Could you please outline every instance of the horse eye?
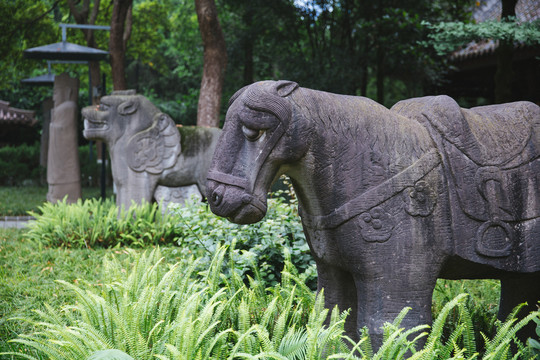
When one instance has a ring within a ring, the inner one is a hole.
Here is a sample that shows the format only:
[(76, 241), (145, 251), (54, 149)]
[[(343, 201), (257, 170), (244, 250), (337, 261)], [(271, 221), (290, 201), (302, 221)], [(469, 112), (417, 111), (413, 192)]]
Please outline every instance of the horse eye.
[(242, 131), (245, 137), (250, 141), (255, 141), (259, 139), (262, 135), (264, 132), (264, 130), (257, 130), (249, 128), (245, 126), (242, 126)]

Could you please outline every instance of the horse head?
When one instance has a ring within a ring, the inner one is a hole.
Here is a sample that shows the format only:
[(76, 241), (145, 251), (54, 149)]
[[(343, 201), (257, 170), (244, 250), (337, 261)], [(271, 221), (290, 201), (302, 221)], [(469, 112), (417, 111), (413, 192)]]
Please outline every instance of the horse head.
[(215, 152), (208, 174), (207, 187), (208, 201), (213, 212), (236, 223), (247, 224), (259, 221), (265, 216), (267, 207), (266, 202), (267, 194), (272, 183), (282, 172), (282, 165), (299, 159), (305, 150), (302, 143), (297, 125), (292, 124), (293, 111), (290, 101), (286, 99), (299, 87), (296, 83), (288, 81), (263, 81), (242, 88), (231, 98), (224, 127)]

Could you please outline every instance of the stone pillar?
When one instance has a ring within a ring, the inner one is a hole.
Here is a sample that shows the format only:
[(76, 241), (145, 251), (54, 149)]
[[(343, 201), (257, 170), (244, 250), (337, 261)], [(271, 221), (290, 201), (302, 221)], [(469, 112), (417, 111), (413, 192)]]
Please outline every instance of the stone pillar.
[(71, 78), (66, 72), (55, 77), (53, 98), (54, 104), (51, 115), (51, 121), (49, 129), (49, 146), (47, 166), (47, 181), (49, 185), (47, 200), (51, 202), (56, 202), (63, 199), (67, 194), (67, 201), (71, 203), (77, 201), (81, 196), (80, 167), (78, 153), (78, 145), (77, 126), (78, 110), (77, 103), (79, 84), (78, 78)]

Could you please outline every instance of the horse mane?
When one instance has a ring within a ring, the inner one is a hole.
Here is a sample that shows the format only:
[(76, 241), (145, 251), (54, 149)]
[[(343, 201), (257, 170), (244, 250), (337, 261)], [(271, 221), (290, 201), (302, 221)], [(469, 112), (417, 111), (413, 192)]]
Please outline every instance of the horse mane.
[(392, 111), (372, 100), (364, 97), (356, 96), (341, 95), (304, 88), (300, 88), (293, 93), (292, 98), (294, 105), (298, 110), (298, 115), (313, 123), (314, 131), (325, 132), (325, 136), (332, 138), (337, 144), (342, 143), (359, 146), (377, 153), (386, 153), (394, 149), (397, 155), (409, 155), (414, 158), (418, 158), (432, 146), (431, 139), (422, 125), (415, 121), (402, 116)]

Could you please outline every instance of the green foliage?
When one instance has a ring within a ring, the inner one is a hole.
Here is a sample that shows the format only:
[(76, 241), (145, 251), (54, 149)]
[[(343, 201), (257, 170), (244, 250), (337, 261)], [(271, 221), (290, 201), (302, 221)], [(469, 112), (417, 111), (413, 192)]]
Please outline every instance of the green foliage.
[(47, 246), (60, 246), (70, 248), (87, 248), (125, 246), (138, 247), (159, 244), (177, 244), (183, 254), (200, 257), (200, 268), (208, 267), (217, 248), (221, 246), (234, 246), (235, 262), (234, 271), (241, 275), (247, 274), (271, 286), (280, 282), (280, 274), (285, 262), (285, 257), (290, 255), (292, 263), (298, 268), (305, 282), (312, 288), (316, 289), (316, 271), (314, 262), (309, 251), (294, 203), (289, 203), (281, 197), (269, 199), (269, 208), (265, 219), (259, 223), (246, 226), (237, 225), (215, 216), (205, 204), (193, 199), (182, 207), (176, 206), (163, 215), (157, 204), (146, 204), (131, 206), (129, 210), (119, 212), (111, 198), (103, 202), (96, 199), (88, 199), (71, 205), (64, 201), (56, 204), (48, 203), (38, 206), (38, 211), (29, 212), (37, 219), (29, 224), (28, 238)]
[[(24, 186), (20, 187), (0, 187), (0, 216), (19, 216), (28, 215), (28, 212), (40, 213), (39, 207), (43, 205), (47, 201), (46, 196), (48, 188), (44, 186)], [(82, 187), (82, 193), (83, 199), (100, 198), (101, 189), (96, 187)], [(113, 190), (111, 189), (106, 190), (110, 192)]]
[[(273, 288), (267, 288), (260, 282), (252, 280), (246, 285), (238, 275), (228, 278), (221, 270), (234, 260), (234, 252), (220, 247), (216, 252), (209, 267), (203, 272), (196, 272), (197, 260), (192, 259), (169, 266), (158, 249), (140, 254), (128, 250), (127, 257), (107, 256), (103, 262), (102, 283), (59, 281), (61, 287), (73, 294), (74, 300), (62, 307), (48, 306), (36, 312), (36, 318), (23, 317), (35, 330), (11, 341), (34, 351), (26, 353), (9, 352), (5, 354), (32, 359), (49, 358), (53, 360), (68, 359), (86, 359), (92, 356), (130, 356), (138, 360), (151, 359), (359, 359), (367, 360), (431, 359), (479, 359), (474, 339), (470, 339), (471, 322), (464, 295), (459, 295), (444, 306), (429, 331), (427, 325), (405, 330), (400, 324), (409, 309), (404, 309), (393, 322), (384, 325), (384, 342), (377, 352), (373, 352), (367, 332), (363, 330), (361, 340), (355, 344), (342, 333), (346, 314), (335, 309), (330, 312), (323, 307), (324, 292), (316, 296), (303, 283), (292, 264), (287, 260), (282, 275), (282, 282)], [(484, 336), (486, 351), (481, 359), (532, 359), (531, 348), (522, 345), (514, 339), (516, 332), (532, 319), (538, 318), (540, 312), (533, 312), (520, 321), (516, 320), (517, 309), (506, 321), (498, 325), (498, 332), (492, 337)], [(457, 327), (448, 338), (443, 336), (443, 329), (448, 317), (456, 307), (462, 315)], [(419, 342), (427, 336), (425, 346), (419, 348)], [(512, 344), (516, 344), (516, 350), (512, 353)]]
[[(381, 103), (391, 106), (395, 100), (422, 94), (422, 87), (441, 77), (442, 59), (435, 56), (432, 50), (418, 45), (418, 41), (426, 40), (426, 30), (421, 26), (422, 18), (434, 21), (450, 20), (452, 15), (461, 17), (466, 1), (441, 2), (423, 1), (393, 1), (361, 2), (318, 0), (298, 1), (262, 1), (224, 0), (224, 14), (219, 17), (223, 21), (229, 57), (227, 73), (226, 94), (233, 95), (228, 88), (230, 83), (235, 91), (242, 85), (261, 79), (288, 79), (296, 81), (303, 86), (337, 93), (375, 97)], [(390, 91), (397, 92), (394, 84), (408, 85), (391, 99), (387, 95)]]
[[(24, 144), (16, 146), (10, 146), (0, 147), (0, 186), (21, 186), (26, 181), (34, 185), (38, 185), (45, 179), (46, 169), (40, 165), (40, 156), (41, 146), (40, 142), (36, 142), (32, 145)], [(89, 145), (83, 145), (78, 147), (81, 176), (81, 181), (83, 185), (98, 186), (101, 172), (101, 164), (97, 164), (97, 154), (94, 146), (92, 150), (92, 158), (90, 155), (90, 149)], [(110, 182), (111, 176), (111, 171), (109, 162), (107, 162), (106, 172)]]
[(514, 18), (509, 18), (502, 21), (487, 21), (479, 23), (447, 22), (443, 22), (435, 24), (425, 21), (421, 23), (431, 31), (428, 36), (430, 40), (424, 44), (432, 46), (439, 55), (445, 55), (472, 41), (487, 40), (498, 40), (528, 45), (540, 44), (540, 20), (529, 22), (519, 22)]
[[(0, 352), (9, 351), (19, 351), (26, 354), (33, 353), (28, 349), (6, 341), (22, 333), (37, 331), (35, 327), (28, 323), (8, 321), (9, 317), (34, 317), (33, 310), (38, 309), (43, 310), (45, 302), (56, 308), (75, 300), (72, 293), (57, 283), (54, 279), (63, 279), (74, 284), (82, 276), (88, 281), (96, 284), (101, 282), (102, 259), (106, 252), (101, 249), (90, 251), (86, 249), (75, 249), (45, 248), (27, 239), (24, 230), (12, 229), (0, 229)], [(116, 256), (123, 257), (128, 256), (123, 252), (118, 251)]]
[(39, 161), (40, 155), (40, 145), (37, 141), (34, 145), (29, 145), (25, 144), (17, 146), (10, 146), (0, 147), (0, 184), (6, 186), (21, 185), (24, 180), (33, 180), (35, 184), (39, 183), (40, 174), (44, 173), (44, 169), (40, 167)]
[(537, 317), (532, 320), (537, 324), (536, 330), (536, 334), (538, 339), (539, 340), (530, 338), (528, 341), (531, 348), (532, 354), (536, 355), (537, 359), (540, 359), (540, 316)]
[(40, 213), (29, 212), (37, 219), (28, 224), (28, 238), (47, 246), (57, 246), (71, 248), (80, 248), (111, 247), (120, 245), (135, 247), (141, 247), (156, 244), (173, 243), (176, 239), (175, 227), (174, 222), (168, 221), (168, 216), (161, 213), (157, 204), (132, 205), (128, 210), (119, 211), (112, 199), (107, 199), (103, 201), (96, 199), (79, 200), (73, 204), (69, 204), (64, 200), (55, 204), (48, 202), (39, 207)]
[(88, 360), (134, 360), (132, 357), (123, 352), (119, 350), (113, 349), (108, 349), (106, 350), (102, 350), (94, 352), (91, 356), (86, 359)]
[[(101, 170), (102, 164), (97, 162), (97, 156), (98, 156), (95, 144), (91, 147), (88, 145), (83, 145), (78, 147), (79, 153), (79, 157), (81, 177), (81, 184), (84, 186), (100, 186)], [(112, 176), (109, 157), (107, 156), (105, 169), (106, 175), (106, 182), (111, 185), (112, 182)]]
[(268, 199), (268, 210), (264, 219), (256, 224), (246, 225), (239, 225), (215, 216), (206, 204), (193, 201), (182, 207), (176, 207), (170, 211), (180, 219), (179, 224), (181, 231), (178, 242), (183, 251), (201, 258), (200, 262), (209, 263), (217, 248), (221, 246), (234, 246), (235, 270), (242, 276), (246, 274), (260, 279), (270, 286), (276, 285), (280, 280), (280, 272), (285, 262), (285, 249), (290, 256), (292, 263), (297, 267), (304, 280), (312, 289), (316, 289), (316, 269), (307, 244), (296, 208), (296, 201), (293, 199), (289, 201), (280, 196)]
[(129, 86), (136, 89), (146, 96), (164, 112), (168, 114), (178, 123), (186, 125), (195, 125), (199, 90), (203, 64), (203, 48), (193, 1), (181, 0), (171, 0), (159, 1), (146, 0), (135, 2), (133, 11), (134, 27), (137, 31), (132, 33), (132, 37), (126, 54), (127, 62), (127, 77)]
[[(463, 314), (461, 307), (452, 311), (447, 317), (447, 321), (443, 335), (444, 338), (449, 338), (451, 333), (459, 326), (463, 316), (470, 316), (470, 320), (472, 325), (468, 330), (474, 333), (468, 336), (479, 340), (483, 334), (493, 334), (496, 330), (496, 324), (500, 292), (500, 282), (497, 280), (463, 280), (459, 281), (439, 279), (434, 290), (433, 299), (432, 312), (434, 317), (438, 315), (442, 310), (443, 306), (454, 298), (456, 294), (465, 293), (470, 295), (461, 301), (469, 310), (468, 314)], [(483, 344), (479, 343), (477, 348), (479, 352), (483, 352)]]
[(61, 32), (55, 28), (52, 19), (42, 15), (51, 9), (52, 1), (16, 0), (9, 1), (0, 1), (0, 12), (2, 16), (0, 19), (0, 52), (2, 55), (2, 61), (0, 61), (0, 89), (7, 89), (11, 90), (18, 81), (23, 78), (25, 72), (31, 71), (36, 65), (36, 60), (28, 60), (23, 58), (22, 50), (29, 48), (54, 42), (56, 36)]
[[(282, 358), (321, 359), (329, 348), (344, 351), (345, 347), (341, 340), (344, 316), (334, 310), (328, 327), (323, 325), (327, 312), (323, 307), (322, 296), (315, 301), (313, 294), (293, 273), (283, 272), (284, 284), (268, 290), (261, 283), (253, 282), (248, 287), (238, 278), (233, 278), (227, 287), (220, 288), (220, 269), (224, 266), (225, 250), (219, 249), (206, 273), (200, 275), (195, 272), (196, 262), (192, 260), (182, 265), (165, 266), (158, 250), (140, 256), (134, 254), (128, 263), (110, 256), (104, 263), (104, 280), (100, 287), (87, 282), (76, 285), (66, 282), (59, 282), (77, 296), (77, 302), (63, 307), (61, 311), (49, 306), (45, 311), (38, 311), (39, 320), (26, 319), (39, 329), (30, 335), (23, 335), (14, 341), (36, 350), (52, 359), (84, 359), (97, 351), (111, 349), (122, 351), (139, 360), (150, 359), (190, 359), (235, 358), (266, 352), (278, 353)], [(286, 271), (295, 270), (289, 262)]]

